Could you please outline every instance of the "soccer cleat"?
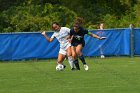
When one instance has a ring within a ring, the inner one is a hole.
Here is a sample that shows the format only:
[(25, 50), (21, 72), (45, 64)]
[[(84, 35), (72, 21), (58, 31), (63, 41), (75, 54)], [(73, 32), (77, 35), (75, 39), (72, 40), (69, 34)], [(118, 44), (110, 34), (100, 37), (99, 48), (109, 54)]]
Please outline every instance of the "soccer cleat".
[(88, 65), (85, 64), (84, 67), (85, 70), (87, 71), (89, 69)]
[(101, 58), (105, 58), (105, 56), (103, 55), (101, 55)]
[(80, 70), (79, 62), (76, 62), (74, 63), (77, 70)]
[(76, 68), (76, 70), (80, 70), (80, 68)]
[(66, 67), (66, 65), (62, 65), (64, 66), (65, 69)]
[(72, 71), (77, 70), (75, 68), (71, 68)]

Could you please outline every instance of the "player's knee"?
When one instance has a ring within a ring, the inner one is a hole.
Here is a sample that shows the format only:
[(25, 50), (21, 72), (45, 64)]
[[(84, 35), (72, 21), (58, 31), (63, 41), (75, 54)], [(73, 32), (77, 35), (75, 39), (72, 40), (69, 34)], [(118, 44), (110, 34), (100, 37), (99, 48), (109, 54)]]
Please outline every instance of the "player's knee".
[(72, 54), (73, 53), (69, 52), (67, 54), (68, 58), (70, 56), (72, 56)]
[(82, 52), (80, 51), (76, 51), (77, 55), (80, 56), (82, 55)]
[(77, 58), (76, 54), (71, 56), (73, 57), (71, 58), (76, 59)]

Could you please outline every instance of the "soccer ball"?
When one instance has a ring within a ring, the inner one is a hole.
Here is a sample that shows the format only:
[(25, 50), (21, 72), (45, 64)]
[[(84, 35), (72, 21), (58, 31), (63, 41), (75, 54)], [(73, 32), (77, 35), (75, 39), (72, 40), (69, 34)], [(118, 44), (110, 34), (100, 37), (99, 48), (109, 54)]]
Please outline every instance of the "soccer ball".
[(64, 66), (62, 64), (58, 64), (56, 67), (56, 71), (63, 71), (64, 70)]

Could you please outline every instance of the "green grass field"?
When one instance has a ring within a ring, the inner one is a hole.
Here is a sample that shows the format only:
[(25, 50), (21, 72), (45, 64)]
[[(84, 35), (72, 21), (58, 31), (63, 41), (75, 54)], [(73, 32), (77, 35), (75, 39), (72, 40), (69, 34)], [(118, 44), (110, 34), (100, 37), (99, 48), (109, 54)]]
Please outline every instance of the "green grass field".
[(22, 61), (16, 62), (0, 62), (0, 93), (140, 93), (140, 57), (129, 58), (127, 57), (115, 57), (111, 58), (107, 58), (103, 59), (97, 58), (86, 58), (86, 60), (89, 66), (89, 71), (84, 71), (82, 64), (80, 63), (81, 67), (81, 71), (71, 71), (69, 65), (67, 61), (64, 62), (67, 66), (67, 68), (63, 71), (55, 71), (56, 60), (55, 59), (51, 60), (29, 61), (21, 62)]

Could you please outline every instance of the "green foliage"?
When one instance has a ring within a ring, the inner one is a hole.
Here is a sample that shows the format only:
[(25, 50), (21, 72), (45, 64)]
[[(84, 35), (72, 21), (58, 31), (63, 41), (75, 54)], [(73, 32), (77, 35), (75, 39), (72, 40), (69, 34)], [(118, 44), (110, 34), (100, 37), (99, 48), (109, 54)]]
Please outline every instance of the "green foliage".
[[(112, 28), (129, 27), (129, 24), (133, 23), (137, 23), (135, 18), (136, 18), (137, 15), (134, 15), (133, 10), (132, 10), (135, 4), (137, 4), (137, 0), (108, 0), (88, 0), (88, 2), (85, 0), (74, 0), (76, 1), (71, 3), (73, 4), (68, 4), (72, 1), (70, 0), (66, 0), (68, 1), (62, 0), (62, 5), (66, 6), (71, 9), (75, 11), (76, 12), (78, 16), (82, 16), (86, 21), (87, 22), (86, 27), (92, 29), (97, 29), (99, 23), (105, 23), (107, 29), (108, 28)], [(137, 10), (139, 9), (138, 7)]]
[(50, 30), (51, 23), (55, 21), (60, 22), (62, 26), (65, 26), (70, 27), (73, 23), (74, 18), (78, 16), (84, 18), (85, 20), (85, 27), (91, 29), (97, 29), (100, 23), (104, 23), (105, 24), (105, 28), (124, 28), (129, 27), (129, 24), (134, 24), (135, 28), (140, 26), (139, 20), (140, 22), (140, 11), (139, 13), (140, 5), (140, 1), (138, 0), (88, 0), (88, 2), (85, 0), (74, 0), (76, 1), (68, 0), (0, 0), (0, 32), (27, 31), (35, 31), (46, 30)]
[(139, 11), (140, 7), (140, 1), (134, 6), (133, 10), (134, 8), (133, 14), (135, 14), (136, 19), (135, 17), (136, 22), (135, 20), (135, 25), (136, 27), (140, 27), (140, 9)]
[[(104, 16), (103, 21), (104, 23), (105, 21), (106, 27), (107, 28), (114, 28), (118, 25), (117, 24), (116, 16), (108, 14)], [(113, 24), (113, 25), (112, 26), (112, 24)]]
[(0, 0), (0, 11), (3, 11), (8, 9), (13, 6), (17, 6), (22, 5), (22, 3), (26, 0)]
[(36, 5), (24, 6), (12, 7), (6, 11), (3, 11), (2, 13), (2, 17), (7, 20), (7, 23), (5, 23), (6, 27), (4, 27), (3, 31), (6, 32), (11, 32), (16, 31), (20, 32), (25, 31), (35, 31), (46, 30), (50, 30), (50, 29), (52, 22), (56, 21), (61, 23), (63, 27), (64, 26), (70, 26), (70, 24), (74, 21), (72, 20), (76, 17), (76, 13), (75, 13), (67, 8), (62, 6), (58, 6), (49, 4), (44, 4), (46, 5)]

